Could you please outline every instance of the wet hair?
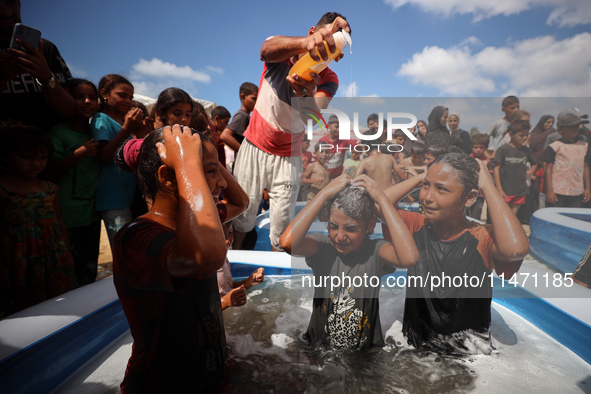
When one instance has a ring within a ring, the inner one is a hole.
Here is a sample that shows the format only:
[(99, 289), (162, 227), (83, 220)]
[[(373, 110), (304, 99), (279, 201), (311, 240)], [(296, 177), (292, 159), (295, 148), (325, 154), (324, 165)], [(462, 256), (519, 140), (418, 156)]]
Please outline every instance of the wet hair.
[(524, 132), (528, 133), (531, 128), (531, 125), (529, 121), (525, 120), (518, 119), (511, 122), (507, 129), (507, 130), (510, 134), (514, 134), (518, 132)]
[(471, 145), (473, 146), (477, 144), (484, 145), (486, 149), (487, 148), (488, 148), (490, 141), (490, 136), (486, 134), (478, 133), (471, 136)]
[(230, 113), (225, 107), (221, 106), (217, 106), (212, 110), (211, 114), (211, 118), (215, 120), (215, 117), (219, 117), (221, 119), (228, 118), (232, 117)]
[(504, 98), (502, 102), (502, 108), (505, 108), (514, 104), (519, 104), (519, 99), (515, 96), (508, 96)]
[(18, 122), (6, 122), (0, 126), (0, 138), (3, 142), (0, 151), (0, 158), (3, 159), (14, 153), (21, 152), (35, 152), (33, 153), (47, 152), (49, 161), (54, 151), (54, 147), (52, 142), (48, 135), (39, 128)]
[(188, 93), (181, 89), (176, 87), (172, 87), (164, 90), (160, 93), (150, 115), (154, 119), (156, 119), (156, 115), (162, 117), (168, 110), (174, 106), (179, 103), (186, 103), (190, 105), (192, 110), (194, 106), (194, 102)]
[(445, 164), (451, 167), (460, 180), (464, 187), (461, 198), (465, 198), (473, 189), (478, 190), (478, 186), (480, 167), (477, 161), (472, 157), (464, 153), (456, 152), (444, 154), (438, 157), (431, 165), (432, 166), (436, 164)]
[(374, 216), (374, 211), (375, 205), (373, 200), (365, 188), (348, 185), (340, 191), (330, 203), (330, 213), (334, 209), (342, 210), (346, 215), (354, 219), (359, 220), (367, 225)]
[(73, 78), (73, 79), (67, 81), (66, 83), (66, 87), (69, 91), (71, 94), (73, 89), (74, 89), (80, 85), (86, 85), (92, 87), (98, 98), (98, 90), (94, 83), (86, 79), (77, 78)]
[(239, 91), (239, 95), (245, 94), (243, 95), (247, 96), (253, 93), (258, 92), (258, 86), (250, 82), (245, 82), (240, 86)]
[(418, 142), (414, 142), (411, 146), (410, 151), (411, 154), (422, 155), (426, 152), (426, 146), (423, 144)]
[[(340, 17), (346, 21), (346, 17), (339, 13), (335, 12), (327, 12), (320, 18), (315, 27), (317, 29), (324, 27), (326, 25), (333, 23), (337, 17)], [(352, 30), (350, 24), (349, 26), (350, 31), (349, 34), (352, 34)]]
[(103, 110), (106, 103), (103, 96), (103, 90), (106, 95), (112, 90), (119, 84), (125, 84), (133, 87), (132, 83), (126, 78), (118, 74), (108, 74), (103, 76), (99, 82), (98, 89), (99, 93), (100, 105), (100, 110)]
[[(164, 126), (149, 133), (143, 142), (137, 159), (137, 163), (126, 163), (124, 159), (123, 154), (125, 143), (121, 145), (116, 153), (115, 158), (116, 163), (123, 169), (127, 171), (134, 165), (137, 167), (137, 177), (139, 186), (145, 199), (149, 201), (153, 201), (158, 193), (164, 190), (158, 179), (157, 174), (158, 170), (163, 163), (158, 151), (156, 144), (158, 142), (164, 143), (163, 132)], [(192, 128), (191, 130), (193, 134), (198, 133), (203, 143), (212, 143), (210, 139), (202, 133)]]

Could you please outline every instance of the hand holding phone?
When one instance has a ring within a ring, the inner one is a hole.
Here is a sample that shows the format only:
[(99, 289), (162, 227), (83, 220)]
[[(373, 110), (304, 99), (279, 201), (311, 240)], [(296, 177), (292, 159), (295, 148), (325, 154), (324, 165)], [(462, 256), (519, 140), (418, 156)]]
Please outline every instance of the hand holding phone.
[(20, 23), (16, 23), (14, 27), (9, 47), (19, 50), (27, 52), (27, 50), (16, 41), (18, 39), (22, 41), (30, 43), (33, 47), (33, 48), (37, 49), (41, 38), (41, 32), (38, 30), (25, 25)]

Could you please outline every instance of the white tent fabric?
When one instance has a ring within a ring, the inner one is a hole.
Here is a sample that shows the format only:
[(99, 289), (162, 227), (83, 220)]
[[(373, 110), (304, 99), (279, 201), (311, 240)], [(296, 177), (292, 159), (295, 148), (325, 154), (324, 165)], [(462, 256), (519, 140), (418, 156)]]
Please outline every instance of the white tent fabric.
[[(138, 94), (134, 94), (134, 100), (135, 100), (143, 104), (147, 107), (149, 107), (155, 104), (157, 100), (148, 96)], [(216, 103), (209, 101), (201, 99), (195, 98), (192, 99), (196, 101), (203, 105), (205, 109), (208, 114), (211, 114), (211, 111), (216, 107)]]

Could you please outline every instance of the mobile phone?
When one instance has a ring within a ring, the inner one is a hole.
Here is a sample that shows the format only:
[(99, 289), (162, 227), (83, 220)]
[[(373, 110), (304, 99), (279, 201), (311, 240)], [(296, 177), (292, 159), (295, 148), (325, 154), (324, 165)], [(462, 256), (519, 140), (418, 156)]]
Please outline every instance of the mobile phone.
[(18, 39), (28, 42), (36, 49), (38, 48), (39, 42), (41, 38), (41, 32), (38, 30), (25, 25), (20, 23), (16, 23), (14, 27), (12, 37), (10, 43), (10, 48), (12, 48), (23, 51), (26, 51), (25, 48), (18, 44), (15, 39)]

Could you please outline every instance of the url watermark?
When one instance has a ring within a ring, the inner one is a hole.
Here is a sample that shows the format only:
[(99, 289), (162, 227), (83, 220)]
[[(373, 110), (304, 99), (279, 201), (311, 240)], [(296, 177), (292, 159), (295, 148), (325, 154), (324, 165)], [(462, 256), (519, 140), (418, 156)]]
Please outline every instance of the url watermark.
[(423, 288), (432, 291), (443, 288), (481, 288), (487, 286), (493, 287), (495, 278), (500, 278), (500, 287), (524, 287), (529, 286), (535, 288), (570, 288), (574, 283), (571, 277), (572, 273), (547, 273), (541, 274), (517, 273), (507, 280), (503, 273), (497, 277), (494, 273), (485, 272), (480, 276), (464, 274), (460, 275), (447, 275), (443, 272), (435, 276), (429, 273), (425, 276), (414, 275), (402, 276), (387, 276), (383, 282), (381, 277), (364, 274), (355, 276), (349, 276), (344, 274), (320, 276), (312, 275), (305, 275), (301, 277), (301, 285), (305, 288), (330, 288), (330, 292), (340, 288), (360, 287), (371, 288), (385, 287), (396, 288)]

